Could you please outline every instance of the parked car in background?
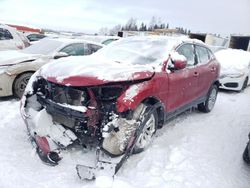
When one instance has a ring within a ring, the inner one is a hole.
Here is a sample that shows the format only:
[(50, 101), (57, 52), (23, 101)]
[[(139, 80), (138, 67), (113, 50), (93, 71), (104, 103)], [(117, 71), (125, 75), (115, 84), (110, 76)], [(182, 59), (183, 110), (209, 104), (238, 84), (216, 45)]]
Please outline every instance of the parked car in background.
[(40, 40), (48, 36), (45, 36), (47, 35), (36, 33), (28, 33), (26, 34), (25, 34), (29, 41), (32, 42)]
[(92, 179), (98, 170), (111, 169), (115, 173), (119, 168), (124, 160), (132, 153), (138, 153), (146, 149), (149, 145), (156, 130), (161, 127), (170, 118), (192, 107), (198, 107), (199, 111), (209, 112), (214, 108), (219, 84), (218, 80), (220, 67), (212, 52), (204, 43), (181, 37), (151, 36), (149, 37), (130, 37), (114, 42), (92, 55), (83, 57), (71, 57), (58, 60), (44, 66), (32, 77), (22, 98), (21, 113), (27, 126), (29, 133), (37, 148), (38, 154), (44, 162), (56, 165), (61, 158), (59, 152), (75, 144), (84, 150), (89, 146), (97, 146), (96, 158), (97, 162), (96, 166), (88, 167), (81, 164), (77, 165), (78, 175), (82, 178)]
[(217, 52), (221, 50), (228, 49), (226, 47), (222, 46), (218, 46), (208, 45), (208, 46), (211, 50), (213, 53)]
[(0, 51), (3, 50), (13, 50), (22, 49), (29, 46), (30, 45), (28, 40), (24, 38), (26, 37), (21, 33), (20, 33), (14, 28), (10, 27), (6, 25), (0, 24)]
[(28, 38), (22, 33), (18, 31), (17, 30), (17, 34), (20, 38), (24, 44), (24, 48), (29, 47), (31, 44)]
[(98, 50), (103, 47), (103, 45), (95, 42), (85, 40), (65, 39), (43, 39), (38, 43), (34, 44), (31, 46), (22, 50), (16, 51), (17, 50), (1, 51), (0, 54), (0, 97), (13, 95), (13, 94), (17, 97), (21, 97), (28, 81), (31, 75), (43, 65), (47, 63), (52, 59), (57, 59), (62, 57), (71, 56), (90, 55)]
[(224, 49), (226, 50), (221, 50), (215, 53), (215, 55), (221, 65), (220, 82), (221, 83), (220, 88), (229, 90), (240, 91), (244, 90), (250, 83), (250, 52), (245, 51), (241, 50), (231, 49)]
[(120, 39), (121, 39), (121, 37), (115, 36), (103, 36), (95, 35), (97, 36), (93, 35), (85, 35), (80, 37), (78, 38), (80, 38), (93, 41), (106, 45), (107, 45), (111, 43)]

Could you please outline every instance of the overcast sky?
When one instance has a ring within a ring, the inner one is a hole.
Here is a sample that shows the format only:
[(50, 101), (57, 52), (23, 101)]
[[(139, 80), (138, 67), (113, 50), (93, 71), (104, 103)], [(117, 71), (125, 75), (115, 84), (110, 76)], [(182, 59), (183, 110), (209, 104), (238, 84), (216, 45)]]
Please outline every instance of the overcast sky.
[(0, 0), (0, 20), (5, 22), (26, 24), (38, 27), (87, 32), (97, 32), (102, 27), (106, 27), (111, 28), (118, 24), (125, 24), (130, 17), (137, 18), (138, 22), (149, 22), (152, 16), (160, 17), (164, 23), (169, 23), (171, 28), (178, 26), (189, 29), (193, 32), (205, 32), (225, 34), (234, 33), (250, 34), (250, 0), (163, 0), (142, 0), (144, 1), (128, 0), (121, 1), (113, 0), (27, 0)]

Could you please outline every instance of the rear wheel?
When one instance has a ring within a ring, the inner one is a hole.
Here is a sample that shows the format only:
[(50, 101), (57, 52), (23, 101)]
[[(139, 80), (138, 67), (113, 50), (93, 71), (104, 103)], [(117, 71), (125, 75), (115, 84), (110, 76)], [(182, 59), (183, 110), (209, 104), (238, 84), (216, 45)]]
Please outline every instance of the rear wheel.
[(218, 90), (218, 86), (217, 85), (213, 85), (210, 89), (208, 93), (207, 98), (205, 102), (199, 104), (198, 106), (198, 110), (199, 110), (206, 113), (210, 112), (213, 108), (215, 104), (217, 97)]
[(27, 73), (24, 73), (18, 76), (15, 80), (13, 84), (13, 93), (15, 97), (21, 98), (23, 94), (29, 80), (33, 73), (29, 73), (31, 72)]

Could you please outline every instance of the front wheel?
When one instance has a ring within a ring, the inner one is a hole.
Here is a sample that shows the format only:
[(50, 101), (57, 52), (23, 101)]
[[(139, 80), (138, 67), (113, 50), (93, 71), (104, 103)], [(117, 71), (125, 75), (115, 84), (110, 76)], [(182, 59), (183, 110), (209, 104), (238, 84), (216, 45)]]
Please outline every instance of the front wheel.
[(143, 119), (140, 125), (141, 126), (141, 130), (139, 134), (136, 142), (134, 146), (133, 151), (134, 154), (139, 153), (145, 150), (150, 144), (152, 140), (152, 138), (155, 132), (156, 132), (158, 119), (156, 118), (158, 117), (156, 111), (152, 111), (154, 110), (150, 108), (152, 107), (148, 107), (148, 112), (151, 112), (149, 113), (144, 113), (142, 117)]
[(202, 103), (198, 104), (198, 110), (206, 113), (210, 112), (213, 108), (215, 104), (217, 97), (218, 90), (218, 86), (217, 85), (213, 85), (210, 89), (208, 93), (206, 101)]
[(124, 154), (125, 151), (129, 149), (134, 153), (138, 153), (141, 152), (151, 143), (152, 137), (156, 130), (158, 121), (156, 110), (154, 110), (152, 106), (144, 104), (140, 104), (134, 112), (133, 115), (132, 120), (127, 120), (123, 118), (118, 118), (116, 122), (118, 126), (117, 130), (110, 133), (109, 136), (105, 137), (102, 143), (102, 149), (106, 152), (112, 156), (118, 156)]
[(18, 76), (15, 80), (13, 84), (13, 93), (15, 97), (21, 98), (27, 85), (29, 80), (33, 73), (29, 72), (28, 73), (24, 73)]

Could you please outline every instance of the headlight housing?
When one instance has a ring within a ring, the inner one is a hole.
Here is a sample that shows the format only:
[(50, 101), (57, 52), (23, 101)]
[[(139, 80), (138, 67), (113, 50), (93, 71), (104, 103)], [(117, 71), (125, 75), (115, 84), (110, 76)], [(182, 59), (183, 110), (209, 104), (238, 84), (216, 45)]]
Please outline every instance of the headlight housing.
[(0, 74), (3, 74), (8, 68), (8, 66), (0, 66)]

